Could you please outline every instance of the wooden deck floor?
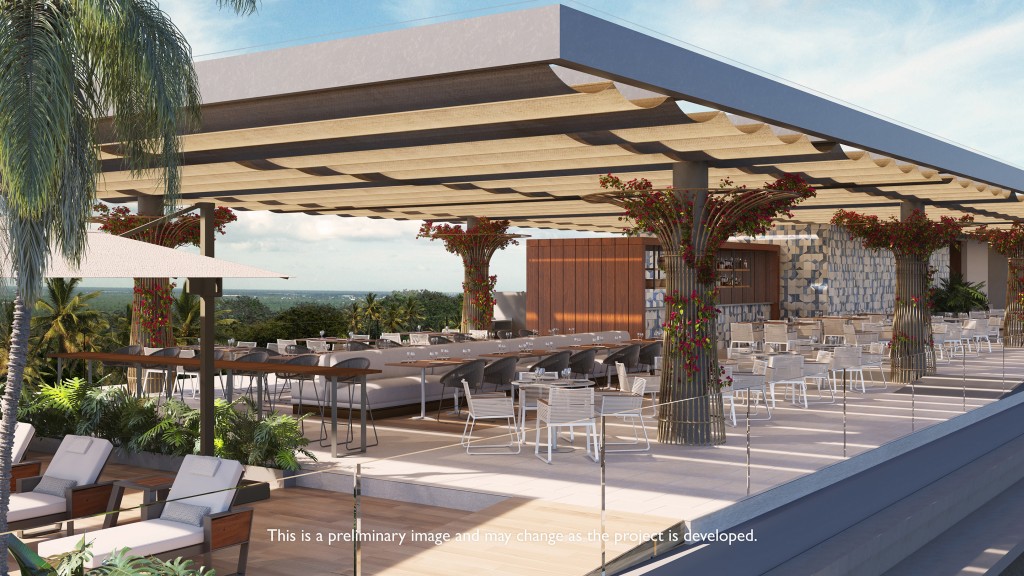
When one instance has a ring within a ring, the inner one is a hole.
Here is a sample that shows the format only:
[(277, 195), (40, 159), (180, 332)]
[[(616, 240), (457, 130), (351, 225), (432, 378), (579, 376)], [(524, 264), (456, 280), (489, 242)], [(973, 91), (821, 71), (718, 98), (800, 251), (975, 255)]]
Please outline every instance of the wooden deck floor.
[[(587, 573), (600, 566), (600, 539), (590, 534), (600, 528), (600, 518), (596, 510), (538, 500), (511, 498), (475, 513), (368, 497), (361, 498), (362, 531), (375, 538), (392, 537), (397, 541), (367, 541), (362, 544), (362, 575), (402, 576), (492, 573), (514, 575), (531, 574), (564, 576)], [(256, 510), (247, 573), (259, 576), (354, 575), (352, 543), (330, 541), (333, 535), (340, 538), (353, 527), (353, 500), (352, 495), (306, 488), (273, 490), (271, 499), (251, 505)], [(626, 535), (660, 530), (672, 522), (668, 519), (612, 512), (607, 517), (608, 533), (624, 535), (607, 543), (609, 559), (633, 547)], [(154, 471), (111, 463), (104, 471), (103, 479), (121, 479), (152, 475)], [(215, 553), (212, 566), (220, 576), (233, 573), (238, 551), (229, 550)], [(102, 519), (76, 520), (76, 534), (98, 529)], [(137, 506), (142, 498), (130, 491), (124, 498), (123, 507)], [(138, 511), (122, 513), (120, 523), (138, 521)], [(30, 453), (29, 458), (47, 461), (50, 456)], [(32, 544), (58, 535), (25, 540)], [(416, 542), (411, 541), (414, 535), (433, 535)], [(203, 564), (203, 557), (195, 557), (196, 564)], [(449, 541), (436, 544), (447, 535)]]

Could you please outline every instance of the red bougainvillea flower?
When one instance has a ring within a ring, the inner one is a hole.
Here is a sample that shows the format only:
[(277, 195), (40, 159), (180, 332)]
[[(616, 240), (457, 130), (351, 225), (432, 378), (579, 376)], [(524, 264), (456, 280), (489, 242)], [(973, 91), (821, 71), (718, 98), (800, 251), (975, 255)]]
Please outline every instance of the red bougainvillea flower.
[[(681, 256), (685, 266), (693, 270), (704, 289), (692, 291), (688, 296), (676, 292), (666, 295), (666, 320), (664, 324), (669, 346), (680, 354), (686, 375), (694, 377), (699, 367), (700, 353), (713, 353), (716, 339), (717, 303), (716, 261), (718, 248), (731, 236), (739, 234), (752, 235), (764, 234), (772, 226), (773, 220), (781, 215), (792, 216), (790, 209), (796, 204), (815, 195), (815, 191), (800, 176), (788, 174), (757, 189), (735, 187), (731, 181), (723, 181), (720, 189), (707, 193), (699, 212), (694, 203), (695, 191), (671, 189), (656, 190), (647, 179), (635, 179), (625, 182), (612, 174), (600, 177), (601, 188), (619, 191), (613, 201), (626, 210), (620, 219), (628, 224), (623, 233), (631, 236), (656, 235), (666, 253)], [(720, 375), (708, 374), (710, 380), (722, 381)], [(695, 229), (701, 236), (694, 239)]]

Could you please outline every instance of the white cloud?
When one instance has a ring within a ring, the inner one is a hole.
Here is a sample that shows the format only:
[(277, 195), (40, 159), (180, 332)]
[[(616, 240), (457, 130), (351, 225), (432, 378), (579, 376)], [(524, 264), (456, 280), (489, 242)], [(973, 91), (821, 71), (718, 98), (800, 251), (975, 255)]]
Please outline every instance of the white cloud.
[(438, 0), (389, 0), (381, 3), (381, 8), (396, 21), (404, 21), (415, 20), (437, 16), (451, 11), (450, 8), (446, 9), (445, 3)]
[[(193, 56), (197, 57), (216, 52), (237, 48), (246, 44), (246, 38), (240, 33), (244, 29), (244, 17), (238, 15), (229, 7), (219, 8), (214, 0), (159, 0), (159, 6), (181, 30), (192, 47)], [(258, 17), (254, 15), (248, 18)]]
[(282, 250), (287, 251), (299, 246), (311, 246), (328, 244), (341, 240), (351, 240), (369, 242), (386, 242), (405, 238), (414, 239), (421, 222), (410, 221), (378, 220), (366, 218), (344, 218), (324, 215), (286, 214), (253, 211), (249, 212), (236, 212), (238, 221), (230, 225), (221, 243), (240, 249)]

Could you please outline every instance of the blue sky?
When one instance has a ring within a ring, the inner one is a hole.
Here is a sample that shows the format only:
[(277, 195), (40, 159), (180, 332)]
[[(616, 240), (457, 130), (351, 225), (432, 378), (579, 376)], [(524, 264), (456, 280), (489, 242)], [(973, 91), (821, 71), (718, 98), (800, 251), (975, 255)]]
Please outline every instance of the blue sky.
[[(804, 0), (639, 0), (635, 1), (589, 0), (564, 4), (674, 42), (685, 43), (759, 71), (826, 94), (1020, 166), (1024, 164), (1024, 108), (1019, 103), (1024, 87), (1024, 3), (991, 1), (973, 2), (843, 2)], [(295, 275), (290, 281), (228, 282), (234, 288), (354, 290), (428, 289), (460, 291), (461, 263), (437, 243), (414, 239), (418, 224), (320, 216), (244, 213), (218, 241), (217, 256)], [(217, 8), (214, 0), (163, 0), (159, 2), (187, 37), (198, 60), (379, 32), (387, 30), (541, 6), (552, 2), (412, 0), (264, 0), (257, 14), (243, 18)], [(525, 290), (525, 247), (521, 245), (495, 255), (492, 266), (500, 290)], [(550, 237), (552, 232), (525, 231), (535, 237)]]

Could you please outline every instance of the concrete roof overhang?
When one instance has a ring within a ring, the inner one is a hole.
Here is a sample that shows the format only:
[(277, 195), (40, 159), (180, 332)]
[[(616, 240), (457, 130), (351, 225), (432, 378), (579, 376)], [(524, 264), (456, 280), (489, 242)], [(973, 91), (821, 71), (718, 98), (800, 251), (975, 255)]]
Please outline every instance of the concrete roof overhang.
[[(1024, 171), (984, 155), (735, 66), (563, 6), (548, 7), (201, 62), (197, 65), (204, 101), (202, 130), (184, 137), (183, 200), (210, 201), (236, 209), (416, 220), (460, 220), (473, 215), (510, 219), (515, 226), (615, 232), (621, 230), (618, 207), (585, 202), (581, 196), (598, 191), (597, 175), (613, 172), (626, 178), (646, 177), (659, 186), (671, 185), (671, 165), (682, 160), (708, 162), (712, 187), (722, 178), (755, 187), (788, 171), (803, 174), (820, 192), (793, 212), (795, 222), (827, 222), (837, 208), (862, 209), (881, 216), (898, 215), (902, 200), (923, 201), (931, 214), (973, 213), (979, 222), (1004, 223), (1024, 215), (1015, 192), (1024, 190)], [(101, 146), (100, 198), (115, 202), (160, 192), (160, 177), (133, 178), (120, 160), (117, 141)], [(716, 110), (708, 112), (685, 112), (676, 101), (693, 102)]]

